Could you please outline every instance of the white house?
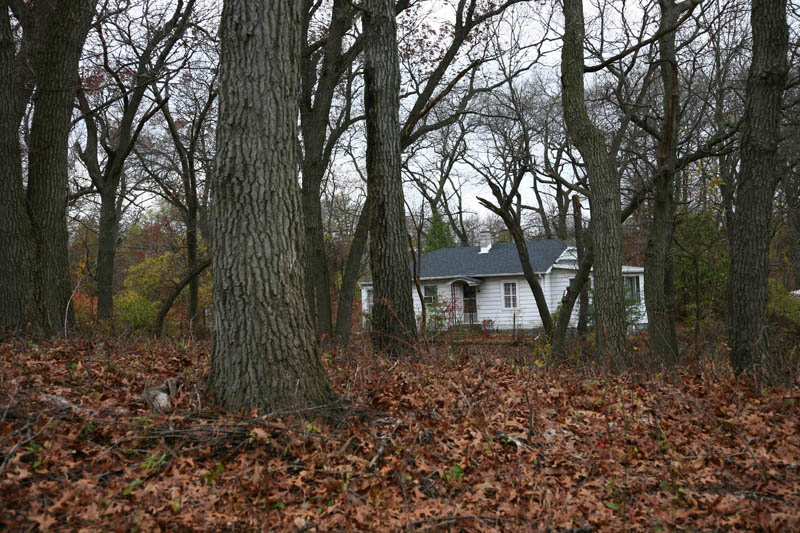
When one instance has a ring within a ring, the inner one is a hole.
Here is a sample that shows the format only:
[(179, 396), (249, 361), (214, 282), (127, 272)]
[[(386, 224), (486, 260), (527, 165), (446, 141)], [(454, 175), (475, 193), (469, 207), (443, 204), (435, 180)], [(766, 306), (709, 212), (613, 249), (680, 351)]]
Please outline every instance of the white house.
[[(542, 323), (533, 295), (524, 276), (515, 243), (492, 244), (490, 233), (484, 231), (481, 235), (481, 246), (440, 249), (423, 255), (420, 264), (420, 283), (426, 305), (442, 310), (447, 325), (464, 324), (475, 324), (494, 329), (530, 329), (541, 327)], [(577, 270), (576, 248), (566, 241), (552, 239), (527, 242), (530, 261), (545, 295), (551, 314), (556, 311), (567, 287)], [(633, 306), (637, 312), (639, 325), (647, 323), (643, 297), (643, 267), (623, 266), (621, 274), (624, 278), (626, 298), (639, 303)], [(362, 295), (362, 308), (366, 314), (372, 309), (374, 291), (371, 279), (360, 283)], [(410, 285), (416, 314), (420, 317), (422, 307), (416, 286), (412, 281)], [(577, 324), (578, 307), (577, 302), (571, 318), (573, 326)]]

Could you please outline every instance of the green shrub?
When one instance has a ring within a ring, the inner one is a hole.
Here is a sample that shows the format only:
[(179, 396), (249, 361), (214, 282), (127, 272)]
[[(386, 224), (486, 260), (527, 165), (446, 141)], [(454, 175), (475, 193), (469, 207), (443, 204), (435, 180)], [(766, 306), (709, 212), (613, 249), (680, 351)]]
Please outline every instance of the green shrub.
[(138, 292), (130, 289), (126, 289), (117, 296), (115, 304), (117, 314), (116, 323), (125, 330), (130, 331), (136, 331), (144, 329), (151, 325), (156, 318), (159, 308), (159, 304), (146, 298)]
[(777, 327), (792, 332), (800, 331), (800, 298), (793, 295), (777, 280), (769, 279), (768, 294), (767, 312), (771, 322)]
[(707, 316), (718, 318), (724, 317), (727, 300), (727, 280), (730, 262), (729, 250), (727, 242), (716, 213), (711, 211), (693, 213), (683, 210), (677, 216), (675, 232), (674, 261), (674, 283), (676, 310), (679, 318), (693, 325), (698, 318), (698, 307), (701, 322)]

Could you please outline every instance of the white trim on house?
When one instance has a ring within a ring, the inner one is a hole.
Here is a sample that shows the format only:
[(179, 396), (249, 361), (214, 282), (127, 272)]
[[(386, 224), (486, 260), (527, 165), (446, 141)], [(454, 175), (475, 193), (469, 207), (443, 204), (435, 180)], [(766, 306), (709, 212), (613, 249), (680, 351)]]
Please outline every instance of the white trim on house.
[[(501, 305), (504, 310), (519, 310), (518, 285), (517, 280), (511, 280), (507, 281), (505, 280), (500, 283), (502, 288), (501, 295)], [(506, 287), (513, 287), (513, 290), (506, 292)]]

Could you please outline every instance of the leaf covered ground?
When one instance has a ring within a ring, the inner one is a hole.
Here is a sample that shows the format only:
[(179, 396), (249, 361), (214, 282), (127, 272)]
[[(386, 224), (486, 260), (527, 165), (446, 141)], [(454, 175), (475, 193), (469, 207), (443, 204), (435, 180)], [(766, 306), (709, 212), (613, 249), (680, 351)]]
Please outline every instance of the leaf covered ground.
[[(610, 376), (584, 371), (540, 369), (525, 346), (439, 346), (418, 362), (377, 359), (359, 348), (325, 355), (329, 375), (344, 401), (344, 413), (335, 418), (260, 416), (256, 413), (225, 414), (213, 407), (204, 393), (209, 345), (129, 340), (33, 344), (17, 341), (0, 345), (0, 526), (15, 530), (134, 530), (285, 531), (370, 530), (461, 531), (746, 530), (787, 531), (800, 529), (800, 387), (756, 390), (708, 367), (693, 366), (665, 375)], [(142, 399), (142, 391), (169, 378), (180, 381), (170, 414), (160, 414)]]

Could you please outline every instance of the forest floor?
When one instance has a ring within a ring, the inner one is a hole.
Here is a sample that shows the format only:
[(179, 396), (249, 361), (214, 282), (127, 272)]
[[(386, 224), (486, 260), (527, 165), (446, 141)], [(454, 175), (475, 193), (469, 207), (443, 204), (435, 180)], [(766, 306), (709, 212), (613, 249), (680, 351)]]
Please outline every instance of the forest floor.
[[(437, 345), (418, 362), (391, 361), (373, 357), (361, 347), (324, 355), (328, 373), (343, 402), (345, 414), (336, 420), (300, 418), (296, 415), (259, 417), (257, 413), (225, 414), (208, 404), (203, 381), (209, 366), (209, 344), (133, 339), (32, 344), (17, 340), (0, 345), (0, 529), (109, 531), (113, 530), (306, 531), (350, 530), (469, 531), (743, 530), (800, 531), (800, 385), (762, 390), (736, 380), (712, 364), (696, 364), (668, 374), (608, 376), (590, 369), (548, 369), (528, 345)], [(159, 414), (142, 397), (143, 391), (170, 378), (179, 380), (169, 414)]]

